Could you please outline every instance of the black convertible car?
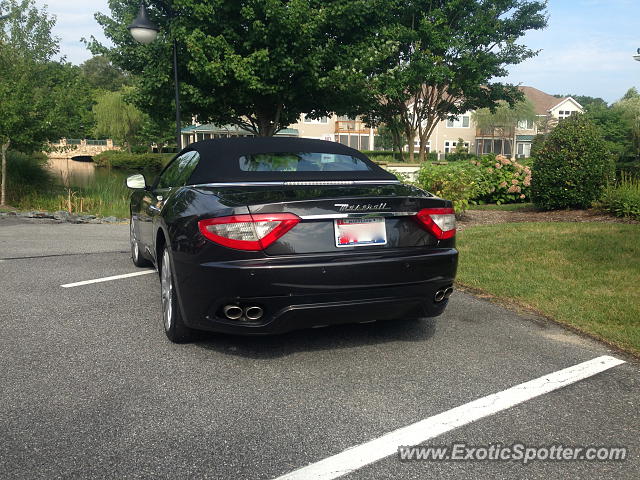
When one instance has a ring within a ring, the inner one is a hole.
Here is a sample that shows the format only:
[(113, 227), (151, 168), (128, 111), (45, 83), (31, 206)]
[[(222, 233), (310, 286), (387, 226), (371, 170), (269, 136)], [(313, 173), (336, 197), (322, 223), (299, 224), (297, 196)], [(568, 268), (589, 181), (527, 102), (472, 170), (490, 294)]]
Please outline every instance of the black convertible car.
[(456, 272), (458, 253), (455, 247), (455, 218), (451, 202), (399, 182), (395, 176), (376, 165), (363, 154), (339, 143), (295, 138), (237, 138), (195, 142), (178, 154), (149, 185), (141, 174), (129, 177), (126, 185), (132, 189), (130, 235), (133, 262), (138, 266), (156, 265), (160, 277), (164, 326), (168, 338), (175, 342), (187, 341), (194, 330), (250, 334), (264, 334), (341, 323), (439, 316), (446, 307)]

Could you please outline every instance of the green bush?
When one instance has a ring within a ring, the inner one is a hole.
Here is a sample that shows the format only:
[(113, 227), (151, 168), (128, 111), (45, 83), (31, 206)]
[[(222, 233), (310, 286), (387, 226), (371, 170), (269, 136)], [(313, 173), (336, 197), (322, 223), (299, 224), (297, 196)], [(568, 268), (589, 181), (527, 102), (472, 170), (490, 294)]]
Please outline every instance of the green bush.
[[(402, 160), (398, 152), (384, 151), (362, 151), (363, 155), (364, 154), (373, 161), (377, 163), (402, 163)], [(427, 154), (426, 161), (434, 162), (438, 160), (436, 152), (432, 152)], [(414, 158), (416, 163), (419, 162), (418, 152), (416, 152)], [(408, 160), (408, 152), (404, 152), (405, 160)]]
[(529, 166), (525, 166), (515, 160), (511, 160), (502, 155), (485, 155), (476, 160), (471, 160), (470, 163), (480, 168), (482, 173), (481, 189), (482, 193), (477, 197), (472, 199), (482, 203), (495, 203), (499, 205), (505, 203), (510, 203), (525, 202), (529, 201), (532, 176), (532, 172)]
[(26, 154), (21, 152), (9, 150), (7, 154), (7, 201), (9, 205), (15, 206), (19, 204), (22, 198), (28, 195), (32, 192), (47, 189), (53, 184), (53, 178), (47, 166), (47, 157), (42, 153), (38, 153)]
[(618, 184), (613, 184), (609, 185), (604, 189), (603, 194), (598, 206), (618, 217), (630, 217), (640, 219), (640, 179), (627, 174), (623, 174)]
[(438, 196), (452, 201), (457, 214), (462, 213), (468, 208), (471, 200), (484, 193), (484, 179), (481, 171), (477, 166), (462, 162), (443, 165), (434, 165), (425, 162), (421, 167), (418, 173), (417, 182), (418, 186)]
[(45, 185), (53, 181), (47, 165), (48, 158), (45, 154), (41, 153), (26, 154), (21, 152), (9, 150), (7, 153), (7, 178), (9, 187), (18, 185), (29, 184), (37, 187)]
[(398, 152), (388, 151), (360, 151), (373, 161), (379, 163), (390, 163), (401, 162), (400, 156)]
[[(474, 154), (469, 153), (465, 152), (453, 152), (451, 153), (447, 153), (445, 156), (446, 161), (450, 162), (461, 161), (469, 161), (478, 157)], [(434, 155), (436, 155), (435, 152)], [(437, 160), (437, 155), (436, 158)]]
[(616, 177), (621, 177), (624, 175), (629, 175), (637, 177), (640, 177), (640, 160), (628, 160), (626, 161), (618, 161), (616, 164)]
[(158, 171), (162, 169), (171, 158), (173, 158), (174, 154), (153, 154), (151, 153), (137, 154), (119, 151), (105, 151), (92, 158), (97, 167), (109, 167), (117, 169), (153, 171)]
[(607, 152), (604, 140), (598, 128), (592, 122), (582, 115), (577, 115), (561, 121), (549, 135), (544, 143), (537, 151), (534, 161), (531, 197), (536, 207), (548, 210), (566, 208), (586, 208), (601, 197), (602, 192), (609, 179), (613, 178), (614, 168), (613, 160)]

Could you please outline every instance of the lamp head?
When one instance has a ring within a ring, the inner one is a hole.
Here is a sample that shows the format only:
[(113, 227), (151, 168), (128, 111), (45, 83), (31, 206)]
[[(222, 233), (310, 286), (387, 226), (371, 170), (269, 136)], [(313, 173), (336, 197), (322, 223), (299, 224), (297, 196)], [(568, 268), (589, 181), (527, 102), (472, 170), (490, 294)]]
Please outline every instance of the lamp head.
[(159, 28), (149, 20), (145, 5), (141, 3), (138, 15), (128, 27), (127, 27), (134, 39), (139, 42), (146, 45), (152, 43), (157, 37), (159, 30)]

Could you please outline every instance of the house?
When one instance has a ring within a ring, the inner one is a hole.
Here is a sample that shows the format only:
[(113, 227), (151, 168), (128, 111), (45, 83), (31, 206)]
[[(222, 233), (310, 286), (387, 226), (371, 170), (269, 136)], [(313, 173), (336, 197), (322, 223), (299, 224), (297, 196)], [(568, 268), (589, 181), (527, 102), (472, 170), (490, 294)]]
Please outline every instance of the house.
[[(472, 112), (468, 112), (453, 119), (447, 119), (437, 124), (427, 144), (427, 152), (435, 152), (442, 155), (454, 152), (461, 140), (467, 151), (479, 154), (494, 153), (510, 156), (514, 137), (495, 136), (495, 132), (483, 132), (474, 125)], [(366, 126), (362, 119), (334, 115), (313, 119), (302, 115), (299, 121), (280, 131), (277, 135), (319, 139), (338, 142), (360, 150), (376, 150), (377, 130)], [(574, 114), (584, 112), (583, 107), (571, 97), (558, 98), (530, 86), (521, 86), (520, 89), (533, 105), (538, 121), (520, 121), (515, 132), (515, 152), (518, 157), (529, 157), (533, 138), (538, 134), (553, 127), (557, 122)], [(250, 132), (234, 126), (193, 125), (182, 129), (183, 145), (206, 139), (236, 136), (252, 136)], [(415, 152), (419, 151), (419, 142), (416, 138), (414, 145)]]
[(289, 126), (300, 131), (300, 137), (318, 139), (338, 142), (356, 149), (363, 150), (375, 150), (375, 137), (377, 134), (377, 130), (366, 126), (360, 117), (353, 118), (346, 116), (339, 116), (334, 114), (328, 117), (322, 117), (316, 120), (308, 118), (303, 114), (298, 123)]
[[(494, 132), (484, 132), (477, 128), (473, 121), (472, 111), (453, 119), (439, 122), (431, 136), (427, 145), (427, 151), (442, 154), (453, 152), (461, 138), (467, 151), (479, 154), (495, 153), (510, 156), (513, 139), (495, 135)], [(584, 109), (577, 101), (570, 97), (558, 98), (532, 87), (521, 85), (520, 89), (526, 98), (533, 104), (536, 115), (538, 121), (522, 121), (518, 123), (515, 133), (515, 142), (516, 156), (523, 157), (529, 157), (533, 138), (545, 129), (551, 129), (561, 120), (577, 113), (583, 113)], [(420, 145), (417, 140), (414, 147), (417, 152)]]
[[(338, 142), (360, 150), (374, 150), (376, 130), (366, 126), (360, 118), (353, 118), (334, 115), (317, 119), (312, 119), (302, 115), (299, 121), (280, 131), (275, 135), (282, 136), (309, 138)], [(229, 125), (221, 126), (210, 124), (194, 124), (182, 129), (182, 144), (185, 146), (197, 141), (218, 138), (253, 136), (253, 133), (238, 127)]]
[[(239, 137), (253, 136), (253, 133), (236, 126), (230, 125), (219, 126), (211, 124), (198, 124), (194, 122), (194, 124), (181, 129), (182, 145), (185, 146), (198, 141), (220, 138)], [(288, 128), (282, 130), (275, 135), (279, 136), (298, 137), (299, 133), (296, 129)]]

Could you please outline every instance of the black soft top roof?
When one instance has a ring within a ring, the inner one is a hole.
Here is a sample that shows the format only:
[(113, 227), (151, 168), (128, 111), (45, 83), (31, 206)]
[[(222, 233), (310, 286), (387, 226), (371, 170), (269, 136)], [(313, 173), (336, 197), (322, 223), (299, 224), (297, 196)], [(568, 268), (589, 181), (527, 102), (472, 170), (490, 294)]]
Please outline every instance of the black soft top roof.
[[(215, 139), (202, 141), (191, 144), (181, 152), (196, 151), (200, 154), (200, 160), (187, 184), (265, 181), (310, 181), (333, 180), (398, 180), (395, 176), (377, 165), (360, 152), (337, 142), (301, 138), (279, 137), (244, 137), (240, 138)], [(263, 153), (302, 153), (304, 152), (339, 154), (353, 156), (363, 161), (370, 167), (370, 171), (309, 171), (287, 172), (253, 171), (241, 171), (238, 159), (244, 155)]]

